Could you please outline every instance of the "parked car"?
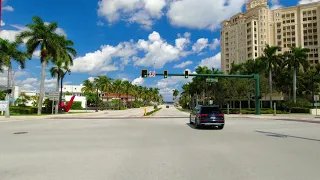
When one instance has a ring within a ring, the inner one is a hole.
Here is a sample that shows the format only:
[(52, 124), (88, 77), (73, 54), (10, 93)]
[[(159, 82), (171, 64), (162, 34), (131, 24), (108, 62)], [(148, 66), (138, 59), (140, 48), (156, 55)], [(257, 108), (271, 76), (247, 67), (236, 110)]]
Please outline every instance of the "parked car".
[(166, 105), (166, 108), (169, 108), (169, 105)]
[(218, 106), (197, 106), (190, 114), (190, 124), (194, 124), (195, 128), (199, 128), (202, 126), (216, 126), (220, 129), (223, 129), (225, 124), (224, 115)]

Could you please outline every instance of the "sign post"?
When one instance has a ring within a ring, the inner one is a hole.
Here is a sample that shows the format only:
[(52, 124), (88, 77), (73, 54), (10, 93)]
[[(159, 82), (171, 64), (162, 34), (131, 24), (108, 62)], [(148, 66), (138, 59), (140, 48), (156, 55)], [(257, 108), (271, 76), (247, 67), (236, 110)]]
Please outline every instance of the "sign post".
[(49, 100), (52, 100), (52, 114), (54, 114), (54, 110), (55, 102), (54, 101), (58, 99), (59, 99), (60, 92), (58, 91), (52, 91), (50, 92), (49, 93)]

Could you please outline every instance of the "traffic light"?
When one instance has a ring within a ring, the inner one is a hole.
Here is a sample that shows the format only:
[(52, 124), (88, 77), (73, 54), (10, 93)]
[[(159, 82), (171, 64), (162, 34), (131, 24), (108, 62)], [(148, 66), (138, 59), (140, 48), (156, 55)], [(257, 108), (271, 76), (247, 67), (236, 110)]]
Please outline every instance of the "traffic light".
[(142, 78), (147, 78), (148, 76), (148, 70), (142, 70), (141, 75)]
[(11, 94), (12, 93), (12, 89), (7, 89), (7, 94)]
[(184, 71), (184, 75), (186, 79), (187, 78), (189, 77), (189, 71), (185, 70), (187, 71)]
[(168, 78), (168, 71), (166, 69), (164, 72), (164, 78)]

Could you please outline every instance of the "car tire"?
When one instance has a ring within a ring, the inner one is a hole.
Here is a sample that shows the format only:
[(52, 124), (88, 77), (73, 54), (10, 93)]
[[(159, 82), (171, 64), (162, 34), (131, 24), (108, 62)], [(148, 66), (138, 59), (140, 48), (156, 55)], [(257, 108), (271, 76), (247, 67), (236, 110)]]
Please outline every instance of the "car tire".
[(200, 129), (200, 125), (198, 124), (196, 120), (195, 119), (194, 127), (195, 125), (195, 129)]
[(192, 123), (191, 119), (192, 118), (190, 114), (189, 123), (189, 124), (193, 124), (193, 121)]
[(222, 130), (224, 127), (224, 125), (221, 125), (217, 127), (219, 128), (217, 129)]

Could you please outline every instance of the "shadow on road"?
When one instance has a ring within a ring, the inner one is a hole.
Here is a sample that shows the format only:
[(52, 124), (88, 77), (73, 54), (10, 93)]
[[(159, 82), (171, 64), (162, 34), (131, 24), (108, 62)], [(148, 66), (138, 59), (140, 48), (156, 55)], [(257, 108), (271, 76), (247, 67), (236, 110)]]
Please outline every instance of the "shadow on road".
[(294, 138), (308, 140), (312, 141), (316, 141), (320, 142), (320, 140), (318, 139), (306, 138), (304, 137), (294, 136), (282, 134), (269, 132), (260, 131), (256, 131), (254, 132), (265, 134), (267, 136), (282, 138)]
[(190, 128), (194, 129), (199, 130), (222, 130), (217, 128), (218, 127), (212, 126), (202, 126), (201, 128), (197, 129), (195, 127), (195, 126), (189, 123), (186, 123), (186, 126), (187, 124)]

